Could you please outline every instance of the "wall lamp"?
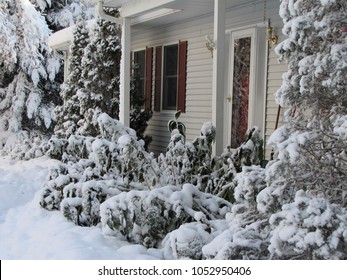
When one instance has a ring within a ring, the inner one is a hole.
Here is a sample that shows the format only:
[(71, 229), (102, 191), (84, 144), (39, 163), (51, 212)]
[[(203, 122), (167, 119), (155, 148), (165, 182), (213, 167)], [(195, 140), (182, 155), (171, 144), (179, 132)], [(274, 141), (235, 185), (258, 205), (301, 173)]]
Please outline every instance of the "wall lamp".
[(213, 52), (216, 47), (216, 43), (211, 39), (209, 35), (206, 35), (205, 37), (206, 43), (206, 47), (211, 53), (211, 57), (213, 57)]
[(267, 32), (266, 36), (269, 43), (271, 47), (277, 44), (278, 42), (278, 37), (275, 33), (275, 31), (272, 27), (268, 27), (266, 31)]

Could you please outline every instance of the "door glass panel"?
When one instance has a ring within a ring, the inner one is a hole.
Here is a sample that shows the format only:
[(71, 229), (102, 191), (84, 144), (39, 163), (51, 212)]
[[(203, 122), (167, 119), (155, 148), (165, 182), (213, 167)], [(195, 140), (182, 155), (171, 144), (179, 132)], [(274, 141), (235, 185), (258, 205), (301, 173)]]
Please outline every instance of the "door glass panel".
[(247, 131), (248, 127), (248, 117), (249, 90), (250, 92), (249, 84), (250, 72), (251, 50), (251, 37), (245, 37), (234, 40), (234, 54), (233, 77), (232, 111), (231, 134), (231, 148), (237, 148), (242, 142)]

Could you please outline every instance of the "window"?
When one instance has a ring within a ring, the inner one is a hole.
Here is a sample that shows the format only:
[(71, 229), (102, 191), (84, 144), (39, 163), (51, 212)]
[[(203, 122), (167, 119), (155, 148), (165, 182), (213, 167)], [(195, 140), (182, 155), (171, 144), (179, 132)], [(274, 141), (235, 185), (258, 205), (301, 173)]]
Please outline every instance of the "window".
[(162, 108), (165, 110), (176, 110), (177, 101), (178, 73), (178, 46), (176, 43), (175, 45), (165, 46), (164, 49), (163, 77), (163, 99)]
[(152, 76), (153, 48), (146, 48), (145, 50), (135, 51), (133, 55), (134, 69), (135, 86), (136, 94), (140, 97), (144, 97), (144, 110), (152, 110)]
[(134, 64), (134, 71), (135, 85), (136, 93), (140, 96), (144, 96), (145, 92), (145, 50), (140, 50), (142, 51), (135, 51), (134, 54), (134, 60), (133, 58)]
[(177, 44), (174, 44), (162, 47), (163, 46), (157, 46), (155, 52), (155, 83), (154, 92), (155, 96), (154, 101), (154, 111), (167, 110), (175, 110), (185, 112), (186, 108), (186, 81), (187, 73), (186, 75), (187, 53), (187, 41), (181, 41)]

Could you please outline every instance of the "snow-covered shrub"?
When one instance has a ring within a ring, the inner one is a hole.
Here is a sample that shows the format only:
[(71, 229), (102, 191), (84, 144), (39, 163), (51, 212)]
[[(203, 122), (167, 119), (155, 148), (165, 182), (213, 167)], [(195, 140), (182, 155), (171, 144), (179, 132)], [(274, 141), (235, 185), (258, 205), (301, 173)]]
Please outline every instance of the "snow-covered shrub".
[[(211, 122), (206, 122), (202, 127), (200, 136), (194, 139), (192, 143), (185, 140), (184, 129), (183, 130), (184, 124), (177, 123), (177, 113), (176, 116), (176, 121), (171, 121), (171, 138), (167, 148), (167, 152), (165, 154), (161, 154), (157, 159), (160, 177), (159, 178), (159, 184), (163, 186), (172, 184), (177, 186), (181, 186), (185, 183), (197, 184), (201, 185), (207, 179), (204, 177), (209, 176), (211, 169), (211, 160), (212, 144), (215, 138), (215, 128)], [(180, 129), (173, 127), (181, 127)]]
[(275, 132), (269, 140), (269, 144), (273, 145), (276, 152), (276, 159), (267, 167), (267, 180), (271, 188), (268, 192), (274, 194), (273, 204), (268, 207), (281, 209), (281, 205), (293, 202), (296, 192), (302, 189), (318, 196), (324, 195), (329, 201), (346, 206), (347, 175), (346, 135), (339, 133), (345, 129), (342, 120), (347, 114), (347, 82), (346, 78), (347, 70), (347, 33), (343, 31), (347, 23), (346, 14), (347, 2), (343, 0), (325, 1), (294, 1), (282, 0), (280, 14), (283, 19), (284, 25), (283, 32), (288, 38), (279, 44), (275, 50), (280, 55), (280, 59), (288, 63), (289, 69), (284, 75), (282, 85), (276, 94), (276, 100), (283, 107), (287, 108), (285, 115), (286, 124)]
[(100, 221), (100, 204), (105, 201), (110, 192), (108, 191), (109, 187), (105, 181), (98, 181), (92, 180), (82, 183), (72, 183), (66, 186), (63, 191), (64, 195), (60, 207), (63, 214), (67, 219), (72, 221), (78, 225), (82, 226), (86, 226), (97, 225)]
[(232, 156), (232, 160), (237, 172), (241, 172), (243, 166), (260, 165), (263, 158), (263, 140), (261, 136), (261, 130), (257, 127), (253, 127), (252, 129), (248, 130), (241, 145), (237, 148), (235, 152)]
[(206, 185), (206, 191), (215, 194), (231, 201), (234, 201), (233, 188), (234, 186), (233, 181), (237, 173), (241, 172), (244, 165), (245, 166), (260, 165), (262, 158), (262, 152), (263, 141), (260, 135), (260, 128), (255, 127), (247, 131), (241, 146), (234, 150), (228, 148), (223, 152), (221, 156), (213, 158), (210, 170), (211, 174), (209, 175), (207, 184)]
[(0, 140), (0, 155), (4, 156), (8, 156), (13, 159), (27, 160), (40, 157), (46, 154), (49, 146), (47, 144), (48, 138), (44, 136), (40, 133), (36, 131), (26, 131), (22, 130), (22, 131), (15, 133), (9, 132), (1, 133)]
[(53, 136), (53, 137), (50, 138), (48, 142), (48, 146), (47, 155), (54, 159), (56, 159), (61, 160), (66, 149), (67, 143), (68, 145), (67, 140), (58, 138)]
[(233, 193), (235, 201), (230, 212), (224, 222), (228, 225), (226, 229), (215, 235), (213, 240), (203, 247), (203, 257), (217, 259), (257, 259), (266, 258), (267, 255), (268, 239), (269, 234), (267, 217), (257, 210), (257, 196), (261, 190), (266, 187), (265, 176), (265, 170), (259, 166), (244, 166), (241, 172), (236, 174), (232, 184)]
[[(65, 217), (79, 225), (86, 226), (97, 225), (100, 220), (99, 207), (106, 199), (124, 191), (149, 189), (156, 180), (156, 174), (153, 168), (153, 155), (146, 152), (144, 148), (144, 142), (137, 140), (135, 131), (126, 127), (118, 121), (113, 119), (106, 114), (100, 114), (97, 120), (100, 137), (89, 137), (78, 135), (72, 135), (66, 140), (52, 138), (50, 142), (52, 144), (49, 152), (62, 160), (60, 165), (50, 171), (50, 178), (42, 192), (40, 206), (50, 210), (56, 209), (62, 211)], [(54, 206), (51, 206), (50, 200), (54, 200)]]
[(203, 246), (207, 244), (212, 238), (210, 233), (211, 230), (209, 226), (203, 223), (195, 222), (187, 223), (182, 225), (177, 229), (171, 232), (167, 235), (163, 241), (164, 255), (165, 259), (194, 259), (199, 260), (203, 258), (202, 250)]
[(270, 219), (270, 224), (272, 229), (269, 250), (273, 258), (278, 259), (347, 259), (347, 213), (346, 209), (338, 205), (329, 203), (328, 199), (314, 197), (301, 190), (296, 193), (294, 202), (282, 206), (282, 211), (272, 215)]
[(105, 201), (101, 206), (101, 221), (105, 233), (120, 233), (125, 236), (131, 241), (149, 247), (153, 247), (158, 246), (159, 242), (170, 232), (176, 229), (185, 223), (193, 221), (196, 214), (202, 212), (208, 220), (223, 218), (228, 211), (230, 211), (231, 204), (220, 198), (199, 191), (197, 187), (190, 184), (185, 184), (182, 188), (175, 186), (167, 186), (154, 189), (150, 191), (136, 191), (124, 192)]
[(265, 176), (265, 170), (259, 166), (244, 166), (241, 172), (236, 174), (232, 182), (232, 186), (234, 197), (234, 202), (231, 209), (227, 214), (224, 219), (208, 219), (204, 216), (199, 215), (195, 215), (196, 223), (184, 224), (178, 229), (168, 234), (165, 238), (163, 244), (166, 257), (178, 259), (182, 258), (201, 259), (266, 259), (269, 255), (268, 249), (269, 243), (269, 224), (268, 217), (257, 210), (257, 194), (266, 187)]
[(192, 164), (190, 160), (191, 159), (190, 155), (194, 153), (193, 148), (189, 143), (185, 143), (185, 137), (176, 129), (172, 131), (170, 141), (165, 154), (160, 154), (158, 158), (158, 164), (161, 170), (160, 173), (160, 181), (159, 183), (163, 186), (170, 184), (172, 185), (181, 186), (187, 182), (191, 182), (192, 168)]
[(229, 228), (221, 232), (210, 242), (202, 248), (203, 258), (208, 259), (218, 259), (222, 260), (229, 259), (253, 260), (266, 259), (268, 258), (267, 245), (268, 247), (268, 222), (266, 219), (260, 220), (243, 227), (235, 227), (231, 219), (227, 219)]
[(258, 166), (254, 166), (248, 167), (244, 166), (242, 172), (237, 174), (233, 182), (234, 186), (234, 196), (235, 202), (232, 211), (233, 222), (236, 223), (236, 222), (241, 226), (247, 225), (259, 219), (258, 205), (257, 198), (258, 194), (266, 187), (265, 176), (265, 170)]
[(47, 185), (41, 192), (40, 206), (45, 209), (48, 210), (59, 210), (60, 208), (60, 204), (62, 200), (62, 196), (63, 198), (61, 191), (57, 190), (52, 187), (48, 187)]

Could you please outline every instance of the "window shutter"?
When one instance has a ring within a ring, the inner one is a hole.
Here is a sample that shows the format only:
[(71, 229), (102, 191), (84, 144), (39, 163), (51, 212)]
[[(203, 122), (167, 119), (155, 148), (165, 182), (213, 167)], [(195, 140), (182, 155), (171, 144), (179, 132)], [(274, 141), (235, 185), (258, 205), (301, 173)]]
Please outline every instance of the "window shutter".
[(186, 110), (186, 83), (187, 73), (186, 69), (187, 61), (187, 50), (188, 42), (186, 41), (181, 41), (179, 42), (178, 61), (178, 83), (177, 104), (177, 111), (185, 112)]
[(162, 46), (158, 46), (157, 48), (156, 46), (155, 59), (155, 86), (154, 91), (155, 89), (154, 98), (154, 110), (158, 112), (160, 111), (161, 107), (161, 83), (162, 73), (161, 75), (162, 69)]
[(152, 110), (152, 75), (153, 65), (152, 67), (153, 48), (146, 48), (145, 69), (145, 110), (149, 111)]

